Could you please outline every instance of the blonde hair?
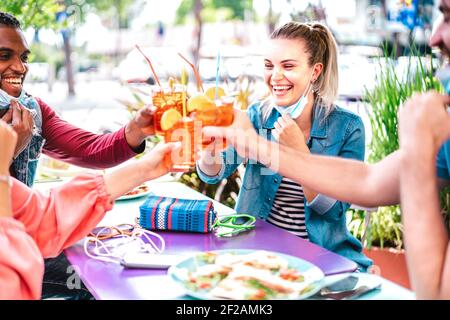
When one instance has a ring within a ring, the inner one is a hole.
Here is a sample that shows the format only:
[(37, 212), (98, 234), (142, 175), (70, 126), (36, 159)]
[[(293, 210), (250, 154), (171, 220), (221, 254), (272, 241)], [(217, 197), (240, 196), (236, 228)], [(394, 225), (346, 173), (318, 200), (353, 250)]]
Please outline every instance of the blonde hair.
[(317, 22), (303, 23), (291, 21), (278, 28), (272, 32), (269, 39), (278, 39), (303, 40), (305, 45), (306, 51), (309, 54), (308, 65), (312, 67), (317, 63), (322, 63), (323, 67), (322, 71), (316, 80), (313, 84), (313, 89), (315, 93), (320, 98), (322, 106), (326, 107), (326, 116), (331, 112), (338, 95), (338, 82), (337, 45), (333, 35), (329, 29), (324, 25)]

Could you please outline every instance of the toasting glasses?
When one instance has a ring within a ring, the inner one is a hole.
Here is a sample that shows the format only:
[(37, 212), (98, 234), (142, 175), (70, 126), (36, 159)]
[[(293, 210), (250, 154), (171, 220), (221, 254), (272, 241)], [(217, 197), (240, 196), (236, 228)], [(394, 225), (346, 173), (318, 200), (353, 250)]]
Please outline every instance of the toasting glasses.
[(256, 218), (250, 215), (246, 214), (233, 214), (235, 215), (230, 215), (219, 217), (216, 220), (213, 225), (215, 232), (218, 237), (230, 237), (238, 234), (242, 232), (250, 230), (255, 228)]

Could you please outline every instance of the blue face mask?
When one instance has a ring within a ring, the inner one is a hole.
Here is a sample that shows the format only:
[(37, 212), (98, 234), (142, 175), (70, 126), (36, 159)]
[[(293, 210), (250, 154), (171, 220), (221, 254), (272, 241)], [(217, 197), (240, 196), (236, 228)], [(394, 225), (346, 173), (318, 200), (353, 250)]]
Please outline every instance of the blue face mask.
[(13, 97), (6, 93), (4, 90), (0, 89), (0, 110), (2, 110), (9, 109), (11, 101), (18, 101), (22, 104), (25, 105), (26, 103), (25, 98), (26, 100), (26, 95), (24, 90), (23, 89), (19, 97)]
[[(450, 94), (450, 65), (446, 65), (448, 66), (442, 68), (437, 71), (435, 75), (442, 85), (444, 89), (447, 94)], [(449, 107), (448, 105), (447, 110), (450, 115), (450, 106)]]
[(448, 94), (450, 94), (450, 66), (445, 66), (447, 67), (442, 68), (437, 71), (435, 75), (436, 77), (441, 83), (444, 88), (445, 92)]
[(298, 101), (294, 104), (290, 106), (285, 107), (281, 107), (276, 105), (274, 106), (275, 108), (281, 115), (288, 114), (290, 115), (292, 119), (296, 119), (300, 116), (308, 102), (308, 96), (310, 92), (312, 89), (312, 84), (311, 80), (313, 76), (312, 74), (310, 81), (303, 94)]
[(22, 105), (26, 107), (30, 111), (33, 118), (35, 118), (37, 114), (36, 110), (33, 110), (32, 104), (33, 104), (34, 99), (31, 97), (26, 95), (25, 90), (22, 90), (19, 96), (20, 97), (15, 97), (11, 96), (7, 93), (4, 90), (0, 89), (0, 118), (5, 114), (10, 107), (11, 101), (17, 101)]

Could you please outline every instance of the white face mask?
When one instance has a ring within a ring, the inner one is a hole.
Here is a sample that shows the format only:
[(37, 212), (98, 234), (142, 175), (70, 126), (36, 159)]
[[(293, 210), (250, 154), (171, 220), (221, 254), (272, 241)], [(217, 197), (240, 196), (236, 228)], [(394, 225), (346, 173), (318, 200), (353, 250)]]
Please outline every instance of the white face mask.
[(309, 82), (303, 94), (298, 101), (294, 104), (290, 106), (285, 107), (281, 107), (276, 105), (274, 106), (277, 111), (282, 115), (284, 114), (288, 114), (290, 115), (292, 119), (296, 119), (300, 116), (308, 102), (308, 96), (311, 91), (313, 86), (312, 79), (313, 75), (312, 74)]
[[(165, 243), (163, 238), (157, 234), (153, 232), (139, 228), (135, 228), (131, 236), (123, 234), (119, 236), (105, 240), (100, 240), (95, 237), (86, 237), (84, 244), (84, 250), (86, 255), (94, 259), (107, 262), (119, 263), (126, 253), (133, 252), (137, 253), (160, 254), (165, 250)], [(152, 239), (152, 237), (156, 237), (159, 241), (159, 247)], [(100, 234), (108, 228), (104, 228), (97, 233)]]

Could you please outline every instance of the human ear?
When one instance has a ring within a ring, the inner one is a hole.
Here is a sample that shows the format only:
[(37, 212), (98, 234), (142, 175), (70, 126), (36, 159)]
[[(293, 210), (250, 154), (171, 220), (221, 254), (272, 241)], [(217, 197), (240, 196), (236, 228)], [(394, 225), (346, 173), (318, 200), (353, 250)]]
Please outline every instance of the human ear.
[(313, 68), (312, 81), (313, 82), (315, 82), (319, 77), (323, 69), (323, 64), (321, 63), (316, 63)]

